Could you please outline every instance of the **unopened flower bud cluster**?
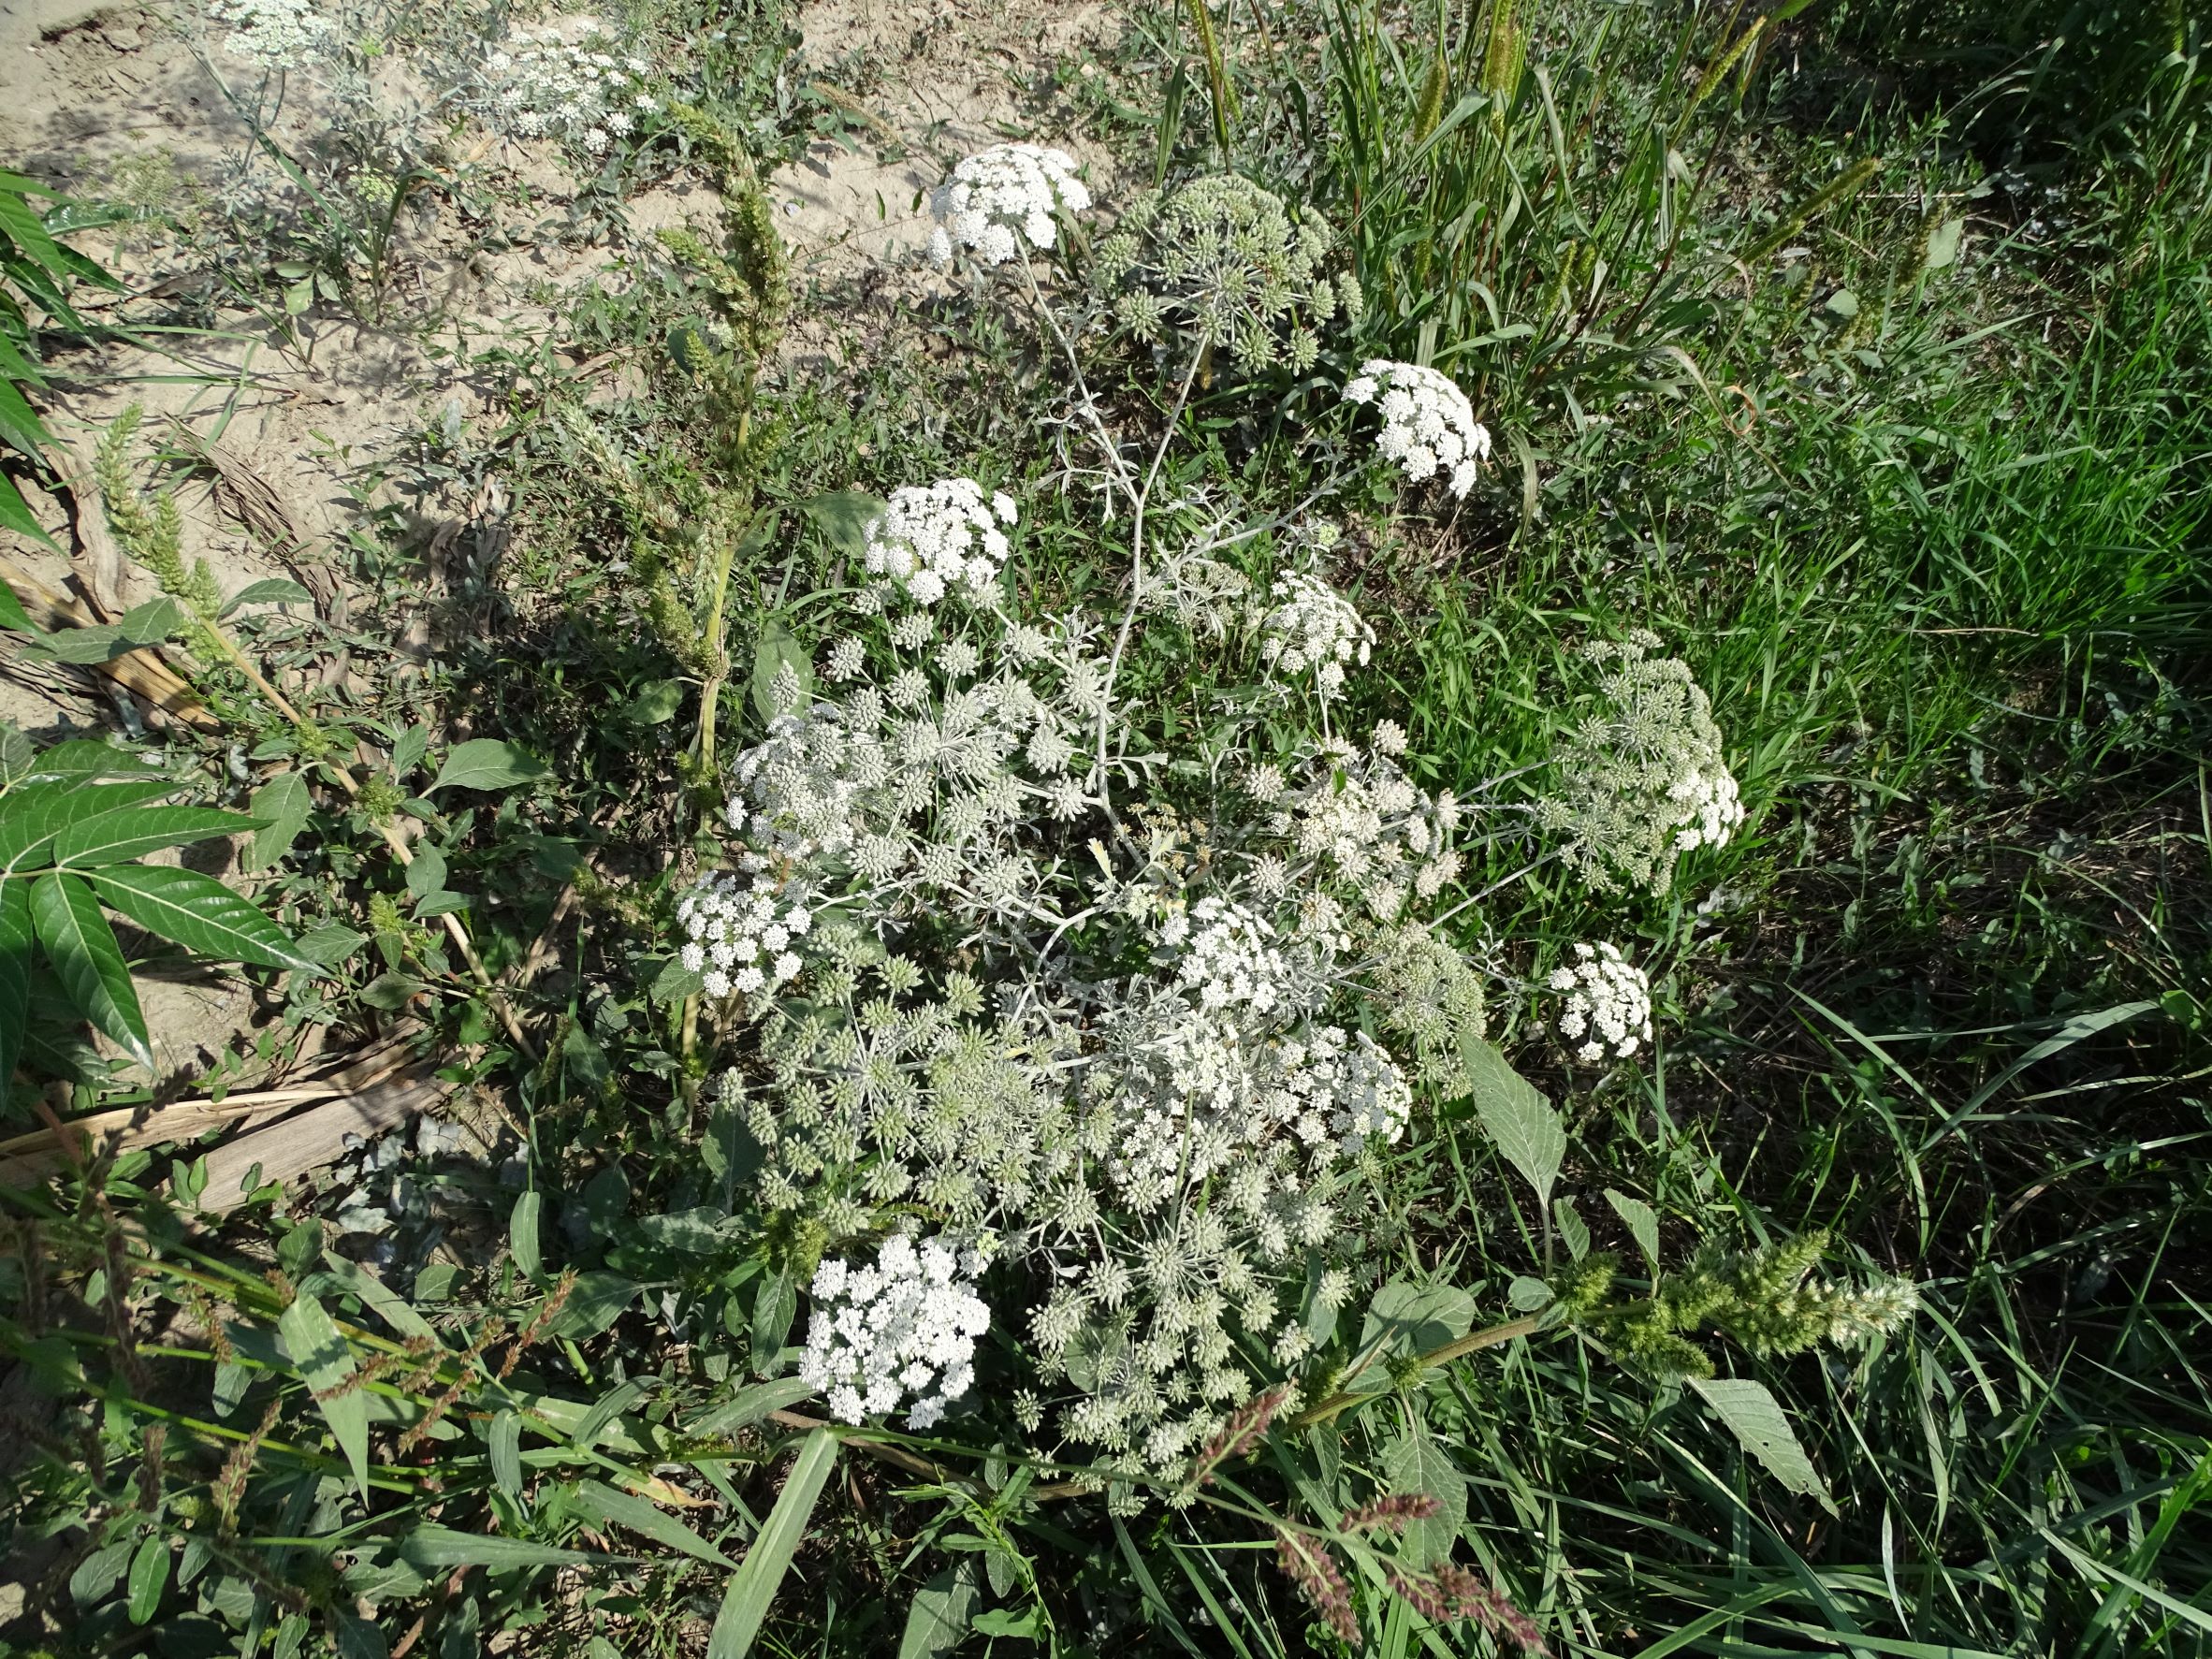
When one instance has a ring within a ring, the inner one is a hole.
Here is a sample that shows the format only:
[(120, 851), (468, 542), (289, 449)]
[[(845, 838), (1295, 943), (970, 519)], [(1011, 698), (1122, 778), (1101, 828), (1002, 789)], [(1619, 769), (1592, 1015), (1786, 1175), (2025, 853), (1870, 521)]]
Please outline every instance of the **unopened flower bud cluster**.
[(867, 526), (865, 562), (868, 573), (892, 584), (915, 604), (929, 607), (952, 593), (981, 602), (994, 589), (1010, 547), (1003, 528), (1017, 522), (1017, 505), (1005, 492), (994, 492), (987, 501), (979, 483), (960, 476), (920, 487), (903, 487), (894, 491), (883, 513)]
[(1565, 994), (1556, 1023), (1560, 1035), (1573, 1044), (1579, 1060), (1594, 1064), (1609, 1058), (1626, 1059), (1652, 1039), (1649, 981), (1643, 970), (1627, 962), (1613, 943), (1578, 943), (1574, 947), (1575, 962), (1556, 968), (1549, 979), (1551, 990)]
[(1463, 499), (1472, 488), (1480, 463), (1488, 459), (1492, 444), (1488, 430), (1476, 418), (1467, 397), (1449, 377), (1429, 367), (1377, 358), (1367, 361), (1345, 388), (1345, 400), (1357, 405), (1375, 404), (1385, 423), (1375, 444), (1383, 457), (1398, 465), (1407, 481), (1417, 484), (1440, 476), (1453, 496)]
[(950, 263), (956, 249), (970, 251), (985, 266), (997, 266), (1035, 251), (1050, 250), (1057, 240), (1056, 213), (1081, 211), (1091, 206), (1091, 197), (1072, 157), (1060, 150), (1026, 143), (997, 145), (958, 163), (950, 180), (932, 194), (931, 211), (939, 223), (930, 239), (929, 255), (939, 265)]
[(915, 1242), (896, 1233), (883, 1242), (873, 1263), (824, 1259), (808, 1287), (814, 1302), (799, 1376), (824, 1394), (832, 1415), (854, 1424), (907, 1407), (907, 1427), (917, 1432), (930, 1428), (972, 1387), (975, 1340), (989, 1329), (990, 1310), (976, 1293), (975, 1278), (985, 1263), (976, 1249), (958, 1250), (939, 1239)]

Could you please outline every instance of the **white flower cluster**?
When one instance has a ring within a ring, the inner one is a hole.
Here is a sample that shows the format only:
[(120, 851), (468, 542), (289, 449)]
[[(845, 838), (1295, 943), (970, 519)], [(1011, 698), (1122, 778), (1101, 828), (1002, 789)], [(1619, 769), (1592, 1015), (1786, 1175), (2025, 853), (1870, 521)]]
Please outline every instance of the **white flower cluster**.
[(1735, 778), (1723, 765), (1690, 769), (1668, 789), (1668, 798), (1679, 809), (1674, 843), (1677, 851), (1690, 851), (1701, 846), (1717, 847), (1724, 844), (1745, 817)]
[(815, 1303), (799, 1375), (824, 1394), (831, 1413), (850, 1424), (892, 1412), (910, 1397), (906, 1426), (917, 1432), (932, 1428), (972, 1385), (975, 1339), (990, 1327), (989, 1308), (975, 1293), (974, 1279), (985, 1263), (974, 1248), (957, 1252), (940, 1240), (924, 1240), (919, 1246), (902, 1234), (885, 1240), (873, 1265), (824, 1259), (809, 1286)]
[(605, 153), (616, 138), (631, 133), (639, 116), (659, 109), (659, 101), (647, 88), (652, 66), (643, 58), (608, 50), (618, 43), (604, 23), (587, 17), (513, 32), (502, 48), (490, 53), (483, 65), (474, 101), (481, 113), (508, 134), (522, 138), (548, 137), (574, 143), (594, 155)]
[(1260, 620), (1260, 653), (1265, 665), (1288, 677), (1312, 672), (1317, 697), (1327, 703), (1344, 687), (1347, 664), (1367, 665), (1375, 635), (1352, 604), (1318, 577), (1303, 572), (1289, 572), (1278, 577), (1270, 588), (1271, 604)]
[(800, 973), (804, 962), (793, 946), (808, 932), (813, 918), (805, 904), (779, 892), (778, 884), (765, 873), (754, 873), (749, 880), (728, 874), (709, 875), (681, 898), (677, 914), (689, 940), (680, 948), (679, 961), (687, 971), (703, 974), (706, 994), (719, 997), (735, 991), (748, 995), (787, 983)]
[(940, 265), (950, 263), (956, 247), (971, 250), (984, 265), (997, 266), (1022, 255), (1026, 246), (1041, 251), (1054, 247), (1057, 238), (1056, 211), (1080, 211), (1091, 206), (1090, 193), (1076, 174), (1076, 162), (1063, 151), (1024, 143), (999, 144), (958, 163), (950, 180), (933, 192), (932, 213), (939, 222), (929, 242), (930, 256)]
[(209, 0), (208, 14), (211, 22), (229, 30), (223, 42), (225, 51), (273, 72), (293, 68), (329, 55), (339, 43), (335, 22), (317, 12), (313, 0)]
[(1567, 994), (1556, 1025), (1561, 1037), (1577, 1043), (1576, 1056), (1586, 1064), (1630, 1056), (1652, 1037), (1649, 981), (1644, 971), (1628, 963), (1612, 943), (1575, 944), (1576, 964), (1556, 968), (1549, 979), (1551, 989)]
[(1189, 911), (1172, 914), (1158, 930), (1158, 943), (1182, 952), (1176, 966), (1176, 983), (1198, 994), (1201, 1008), (1210, 1011), (1243, 1005), (1260, 1014), (1271, 1012), (1279, 1001), (1288, 969), (1281, 952), (1273, 945), (1273, 926), (1244, 907), (1215, 895), (1201, 899)]
[(960, 476), (926, 486), (900, 487), (889, 499), (886, 511), (866, 527), (866, 571), (894, 584), (917, 604), (929, 607), (950, 593), (963, 592), (979, 601), (989, 593), (1008, 555), (1009, 544), (1001, 527), (1017, 522), (1016, 504), (1005, 492), (994, 492), (987, 504), (980, 484)]
[(1361, 406), (1376, 401), (1385, 423), (1376, 445), (1385, 458), (1398, 464), (1408, 481), (1418, 484), (1441, 473), (1454, 497), (1464, 498), (1473, 485), (1480, 462), (1488, 459), (1492, 445), (1489, 432), (1476, 418), (1467, 397), (1450, 378), (1432, 368), (1377, 358), (1363, 364), (1360, 374), (1346, 385), (1345, 400)]

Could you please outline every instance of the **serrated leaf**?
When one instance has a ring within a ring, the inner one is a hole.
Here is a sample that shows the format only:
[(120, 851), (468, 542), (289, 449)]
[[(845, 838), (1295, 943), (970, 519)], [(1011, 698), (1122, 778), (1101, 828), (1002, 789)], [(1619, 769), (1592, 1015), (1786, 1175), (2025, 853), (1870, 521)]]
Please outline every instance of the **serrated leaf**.
[(1370, 1304), (1359, 1346), (1363, 1352), (1380, 1342), (1389, 1342), (1401, 1352), (1426, 1353), (1465, 1336), (1472, 1327), (1477, 1307), (1465, 1291), (1445, 1284), (1419, 1284), (1409, 1281), (1393, 1281), (1379, 1288)]
[(358, 1384), (353, 1353), (316, 1297), (302, 1291), (278, 1318), (279, 1336), (285, 1355), (305, 1379), (315, 1404), (352, 1470), (357, 1487), (366, 1500), (368, 1463), (368, 1398)]
[(154, 1064), (147, 1029), (125, 960), (91, 887), (75, 873), (53, 872), (37, 878), (31, 887), (29, 909), (36, 939), (75, 1008), (149, 1071)]
[(499, 791), (550, 777), (549, 767), (520, 747), (499, 739), (483, 738), (468, 740), (449, 750), (434, 781), (423, 792), (426, 796), (444, 787), (461, 787), (488, 791)]
[(1814, 1498), (1832, 1514), (1839, 1512), (1826, 1488), (1797, 1438), (1779, 1402), (1766, 1386), (1753, 1379), (1690, 1377), (1688, 1381), (1752, 1456), (1789, 1491)]
[(1573, 1259), (1580, 1261), (1588, 1255), (1592, 1243), (1592, 1235), (1570, 1197), (1564, 1195), (1553, 1201), (1552, 1211), (1559, 1232)]
[(1448, 1559), (1467, 1513), (1466, 1484), (1456, 1464), (1420, 1424), (1409, 1424), (1392, 1443), (1386, 1457), (1385, 1473), (1393, 1494), (1426, 1493), (1437, 1499), (1440, 1508), (1434, 1517), (1408, 1522), (1400, 1551), (1418, 1571)]
[(255, 835), (242, 865), (248, 871), (269, 868), (284, 857), (310, 818), (313, 805), (312, 794), (304, 777), (295, 770), (275, 775), (256, 790), (249, 802), (252, 815), (265, 822)]
[(543, 1195), (533, 1189), (519, 1195), (511, 1212), (510, 1220), (510, 1249), (517, 1269), (534, 1282), (542, 1273), (540, 1248), (540, 1219)]
[(29, 901), (29, 882), (18, 880), (0, 880), (0, 1099), (6, 1099), (15, 1069), (22, 1059), (28, 1015), (35, 934)]
[(249, 584), (231, 596), (222, 608), (220, 616), (226, 619), (246, 605), (257, 604), (313, 604), (313, 595), (302, 585), (287, 578), (275, 577), (257, 580)]
[(57, 867), (91, 868), (121, 863), (153, 851), (244, 832), (256, 826), (255, 821), (228, 811), (200, 807), (127, 807), (79, 821), (56, 834), (48, 855)]
[(572, 1494), (572, 1502), (583, 1514), (633, 1531), (663, 1546), (709, 1564), (733, 1568), (736, 1564), (691, 1528), (646, 1499), (589, 1479), (579, 1482)]
[(1654, 1271), (1658, 1268), (1660, 1239), (1658, 1215), (1652, 1207), (1643, 1201), (1608, 1187), (1603, 1196), (1626, 1226)]
[(211, 877), (182, 868), (127, 866), (88, 872), (103, 901), (142, 927), (205, 957), (314, 973), (323, 971), (319, 964), (300, 953), (288, 935), (242, 896)]
[(442, 891), (444, 887), (448, 872), (447, 862), (441, 851), (426, 842), (416, 844), (405, 873), (406, 890), (417, 898)]
[(857, 489), (824, 493), (805, 503), (801, 510), (812, 520), (835, 548), (851, 558), (864, 558), (867, 546), (867, 530), (888, 511), (885, 500)]
[(979, 1592), (973, 1560), (964, 1560), (951, 1569), (934, 1576), (915, 1592), (900, 1641), (897, 1659), (935, 1659), (953, 1651), (968, 1633)]
[(829, 1429), (814, 1430), (804, 1442), (771, 1512), (732, 1578), (710, 1635), (706, 1659), (743, 1659), (750, 1649), (805, 1532), (818, 1497), (836, 1462), (839, 1442)]
[(1566, 1139), (1563, 1123), (1547, 1099), (1515, 1070), (1495, 1047), (1472, 1036), (1462, 1042), (1462, 1055), (1475, 1113), (1499, 1151), (1535, 1190), (1539, 1205), (1548, 1204), (1565, 1156)]
[(512, 1408), (500, 1410), (494, 1417), (487, 1433), (488, 1460), (497, 1485), (511, 1499), (520, 1503), (523, 1492), (523, 1473), (519, 1455), (520, 1418)]
[(772, 618), (764, 622), (756, 646), (750, 692), (754, 708), (764, 722), (780, 713), (774, 695), (774, 685), (779, 673), (788, 666), (796, 683), (798, 706), (804, 706), (812, 693), (814, 679), (811, 658), (783, 620)]

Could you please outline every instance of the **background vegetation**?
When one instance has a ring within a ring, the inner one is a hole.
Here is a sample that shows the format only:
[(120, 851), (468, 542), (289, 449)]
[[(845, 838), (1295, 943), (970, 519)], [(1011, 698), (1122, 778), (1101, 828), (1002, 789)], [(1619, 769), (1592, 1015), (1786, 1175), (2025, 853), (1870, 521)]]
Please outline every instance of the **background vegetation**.
[[(1471, 1355), (1370, 1410), (1420, 1412), (1465, 1498), (1460, 1545), (1562, 1652), (2093, 1655), (2212, 1651), (2212, 783), (2207, 783), (2206, 556), (2212, 533), (2212, 68), (2179, 7), (1297, 1), (1209, 12), (1215, 63), (1186, 6), (1134, 16), (1091, 109), (1137, 182), (1221, 163), (1317, 202), (1342, 232), (1370, 301), (1362, 339), (1310, 379), (1194, 411), (1205, 445), (1174, 489), (1298, 500), (1301, 425), (1367, 355), (1429, 358), (1456, 374), (1500, 441), (1498, 463), (1463, 512), (1410, 517), (1352, 500), (1346, 553), (1413, 752), (1440, 785), (1540, 760), (1573, 642), (1650, 626), (1696, 667), (1754, 808), (1746, 831), (1635, 919), (1666, 1012), (1653, 1063), (1596, 1088), (1535, 1072), (1572, 1122), (1565, 1186), (1600, 1246), (1639, 1249), (1608, 1187), (1648, 1201), (1669, 1258), (1709, 1234), (1762, 1242), (1827, 1227), (1837, 1252), (1921, 1281), (1920, 1321), (1866, 1358), (1744, 1363), (1787, 1404), (1820, 1490), (1783, 1491), (1677, 1388), (1637, 1382), (1579, 1339)], [(1050, 421), (1059, 390), (1035, 342), (968, 295), (860, 312), (834, 292), (799, 299), (860, 345), (830, 371), (747, 356), (713, 268), (675, 256), (564, 320), (573, 339), (636, 364), (632, 396), (591, 403), (554, 360), (498, 359), (513, 416), (493, 438), (427, 429), (411, 475), (362, 479), (357, 615), (434, 618), (420, 669), (288, 720), (210, 649), (209, 700), (253, 737), (256, 815), (275, 768), (313, 787), (260, 904), (326, 966), (265, 993), (271, 1032), (415, 1025), (414, 1041), (504, 1114), (510, 1163), (407, 1153), (415, 1202), (371, 1230), (334, 1221), (340, 1193), (268, 1189), (215, 1229), (187, 1219), (196, 1147), (143, 1148), (9, 1193), (1, 1283), (16, 1441), (6, 1474), (26, 1650), (201, 1652), (662, 1652), (945, 1651), (1288, 1652), (1333, 1646), (1237, 1516), (1201, 1507), (1115, 1521), (991, 1445), (910, 1444), (840, 1461), (787, 1419), (805, 1391), (777, 1379), (793, 1296), (736, 1213), (737, 1137), (701, 1092), (679, 1003), (652, 997), (668, 895), (694, 868), (704, 688), (742, 723), (760, 617), (836, 568), (850, 542), (827, 494), (964, 472), (1024, 486), (1032, 581), (1069, 599), (1105, 595)], [(619, 165), (739, 181), (829, 117), (787, 96), (785, 19), (767, 6), (729, 17), (706, 125), (666, 132)], [(1549, 1218), (1517, 1215), (1488, 1141), (1449, 1120), (1402, 1174), (1419, 1197), (1413, 1262), (1560, 1264)], [(400, 488), (430, 476), (510, 489), (512, 552), (495, 577), (434, 586)], [(150, 1099), (130, 1075), (81, 1058), (60, 1084), (17, 1078), (9, 1128)], [(1540, 870), (1463, 921), (1564, 950), (1575, 902)], [(19, 383), (35, 393), (83, 340), (71, 313), (34, 304)], [(1361, 1594), (1370, 1646), (1456, 1652), (1400, 1602)], [(1251, 1476), (1283, 1499), (1323, 1452), (1284, 1439)], [(251, 620), (238, 629), (272, 663), (330, 644)], [(194, 738), (210, 795), (225, 791), (230, 733)], [(1155, 682), (1207, 672), (1196, 656), (1137, 663)], [(1486, 1322), (1511, 1313), (1496, 1272), (1474, 1287)]]

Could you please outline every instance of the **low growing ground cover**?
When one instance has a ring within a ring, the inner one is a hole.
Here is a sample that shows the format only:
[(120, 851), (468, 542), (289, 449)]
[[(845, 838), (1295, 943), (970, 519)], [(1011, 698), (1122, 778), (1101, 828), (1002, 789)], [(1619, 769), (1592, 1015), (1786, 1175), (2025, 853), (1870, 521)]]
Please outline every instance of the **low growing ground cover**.
[(642, 0), (589, 17), (488, 6), (216, 1), (29, 19), (0, 195), (7, 725), (0, 728), (0, 1339), (7, 1361), (5, 1642), (50, 1653), (1433, 1652), (1994, 1654), (2202, 1652), (2212, 1634), (2207, 1055), (2205, 562), (2212, 421), (2212, 163), (2200, 24), (2178, 9), (1566, 0), (996, 9)]

